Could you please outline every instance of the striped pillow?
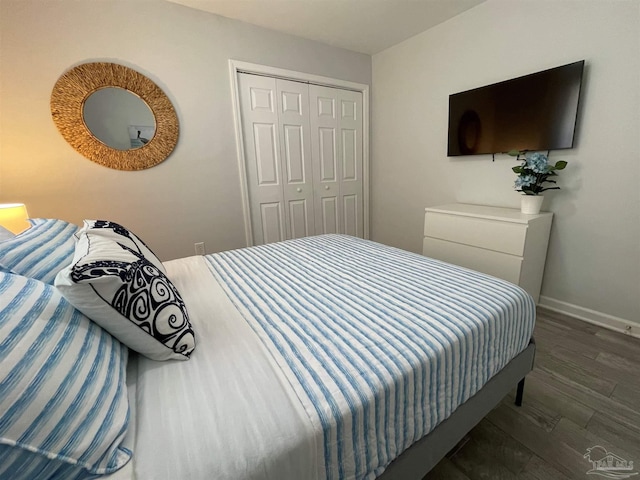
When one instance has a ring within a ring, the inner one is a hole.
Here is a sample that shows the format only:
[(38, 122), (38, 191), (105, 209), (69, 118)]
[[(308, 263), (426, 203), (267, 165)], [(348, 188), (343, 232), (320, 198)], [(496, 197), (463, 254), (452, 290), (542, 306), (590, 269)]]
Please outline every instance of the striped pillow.
[(4, 241), (12, 238), (15, 237), (15, 234), (0, 225), (0, 241)]
[(110, 473), (122, 467), (132, 457), (132, 452), (120, 445), (126, 432), (129, 419), (129, 409), (125, 380), (128, 349), (109, 334), (72, 307), (53, 286), (17, 275), (0, 273), (0, 478), (21, 479), (66, 479), (87, 478), (94, 474)]
[(52, 284), (58, 271), (70, 264), (74, 253), (76, 239), (74, 235), (80, 228), (63, 220), (51, 219), (34, 219), (30, 220), (32, 227), (10, 239), (0, 242), (0, 271), (18, 274)]

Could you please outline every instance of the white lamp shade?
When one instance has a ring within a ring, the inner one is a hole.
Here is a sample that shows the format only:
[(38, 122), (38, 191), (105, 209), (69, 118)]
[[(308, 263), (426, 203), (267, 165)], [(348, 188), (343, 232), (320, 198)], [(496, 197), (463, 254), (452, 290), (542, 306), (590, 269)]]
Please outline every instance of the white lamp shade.
[(13, 204), (0, 204), (0, 225), (15, 234), (19, 234), (31, 226), (27, 219), (28, 219), (28, 215), (26, 207), (24, 204), (15, 203)]

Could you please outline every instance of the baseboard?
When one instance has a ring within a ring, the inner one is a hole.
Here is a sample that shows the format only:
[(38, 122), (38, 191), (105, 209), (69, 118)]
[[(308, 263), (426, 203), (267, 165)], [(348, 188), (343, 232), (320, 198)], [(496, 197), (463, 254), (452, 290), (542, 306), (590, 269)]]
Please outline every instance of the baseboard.
[(615, 331), (620, 332), (640, 339), (640, 324), (638, 323), (572, 304), (541, 295), (539, 299), (539, 306), (546, 309), (563, 314)]

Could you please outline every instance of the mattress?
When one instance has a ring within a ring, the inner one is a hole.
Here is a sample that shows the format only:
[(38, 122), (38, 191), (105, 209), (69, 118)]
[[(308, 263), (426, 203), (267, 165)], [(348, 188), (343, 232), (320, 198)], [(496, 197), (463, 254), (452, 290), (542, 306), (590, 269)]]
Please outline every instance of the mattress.
[(133, 469), (136, 479), (371, 479), (381, 474), (393, 459), (434, 428), (477, 391), (528, 344), (535, 318), (534, 300), (519, 287), (496, 278), (372, 242), (342, 235), (323, 235), (165, 263), (169, 276), (183, 295), (196, 334), (197, 348), (188, 362), (156, 362), (140, 356), (137, 366), (136, 395), (136, 426)]
[(278, 369), (273, 368), (269, 353), (231, 302), (212, 274), (204, 257), (191, 257), (165, 263), (168, 275), (180, 291), (189, 311), (190, 319), (196, 333), (196, 349), (188, 362), (158, 362), (138, 356), (137, 397), (137, 428), (133, 467), (136, 480), (188, 479), (192, 480), (229, 479), (298, 479), (313, 478), (314, 433), (304, 410), (290, 388), (286, 388), (287, 380)]

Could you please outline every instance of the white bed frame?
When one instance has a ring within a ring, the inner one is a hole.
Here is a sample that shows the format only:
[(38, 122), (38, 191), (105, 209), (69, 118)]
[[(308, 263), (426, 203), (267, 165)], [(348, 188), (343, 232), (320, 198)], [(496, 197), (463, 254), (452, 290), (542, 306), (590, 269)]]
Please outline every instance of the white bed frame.
[(535, 343), (532, 337), (528, 347), (510, 362), (472, 397), (456, 409), (450, 416), (427, 435), (417, 442), (404, 452), (395, 460), (391, 464), (379, 478), (379, 480), (396, 480), (421, 479), (477, 424), (517, 385), (516, 405), (521, 405), (524, 386), (524, 377), (533, 369), (535, 354)]

